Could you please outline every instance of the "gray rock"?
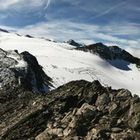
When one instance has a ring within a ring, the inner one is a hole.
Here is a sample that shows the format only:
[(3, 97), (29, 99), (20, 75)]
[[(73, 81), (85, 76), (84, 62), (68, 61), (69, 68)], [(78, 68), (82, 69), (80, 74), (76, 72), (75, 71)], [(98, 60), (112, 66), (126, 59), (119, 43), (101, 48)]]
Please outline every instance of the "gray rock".
[(0, 90), (6, 90), (4, 91), (11, 90), (12, 90), (19, 87), (22, 87), (28, 90), (30, 90), (36, 92), (47, 92), (48, 89), (48, 92), (51, 86), (51, 78), (46, 75), (39, 64), (38, 64), (37, 60), (34, 56), (27, 52), (22, 52), (20, 55), (17, 50), (11, 51), (5, 51), (1, 49), (0, 50)]
[[(9, 140), (16, 139), (22, 140), (26, 139), (47, 140), (121, 140), (139, 140), (140, 138), (139, 120), (140, 104), (138, 97), (136, 99), (122, 89), (120, 90), (113, 90), (110, 88), (104, 88), (97, 80), (91, 83), (83, 80), (79, 81), (74, 81), (64, 85), (52, 91), (45, 95), (41, 95), (35, 94), (31, 92), (24, 91), (20, 89), (10, 93), (9, 95), (7, 92), (8, 97), (5, 97), (6, 94), (0, 93), (0, 104), (1, 102), (0, 111), (0, 140)], [(95, 94), (97, 99), (93, 98), (97, 101), (91, 101)], [(4, 98), (8, 99), (5, 103)], [(13, 96), (14, 94), (14, 98), (10, 98)], [(85, 98), (87, 94), (88, 98)]]
[[(99, 55), (101, 58), (105, 59), (112, 65), (120, 69), (125, 70), (129, 70), (131, 69), (127, 66), (131, 63), (133, 64), (137, 64), (136, 65), (139, 69), (140, 65), (140, 59), (133, 56), (128, 52), (122, 49), (117, 46), (107, 46), (102, 43), (95, 43), (97, 44), (93, 44), (82, 47), (78, 47), (75, 49), (80, 50), (87, 52), (91, 52), (91, 53)], [(120, 67), (121, 66), (114, 64), (116, 63), (112, 63), (113, 61), (114, 60), (120, 60), (124, 61), (124, 64)]]

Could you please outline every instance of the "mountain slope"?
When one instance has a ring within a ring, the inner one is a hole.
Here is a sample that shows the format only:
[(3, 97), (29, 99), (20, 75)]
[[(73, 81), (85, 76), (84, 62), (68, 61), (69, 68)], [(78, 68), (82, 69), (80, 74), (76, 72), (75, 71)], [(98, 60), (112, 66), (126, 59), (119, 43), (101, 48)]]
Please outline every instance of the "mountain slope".
[[(66, 83), (73, 80), (77, 80), (84, 79), (89, 81), (98, 80), (104, 85), (108, 86), (112, 86), (114, 88), (124, 88), (128, 89), (133, 92), (131, 93), (138, 94), (139, 94), (140, 88), (139, 84), (140, 74), (139, 70), (136, 66), (136, 65), (123, 60), (115, 60), (112, 64), (103, 59), (97, 55), (96, 54), (92, 54), (89, 52), (85, 52), (77, 50), (75, 46), (70, 45), (66, 43), (61, 43), (49, 41), (43, 39), (26, 37), (27, 36), (19, 36), (15, 34), (10, 33), (0, 32), (0, 48), (4, 49), (5, 50), (18, 50), (20, 53), (24, 51), (27, 51), (34, 55), (37, 59), (39, 63), (43, 68), (43, 69), (48, 76), (52, 78), (54, 87), (57, 87)], [(126, 66), (123, 70), (118, 67), (116, 67), (116, 65), (121, 67)], [(123, 66), (120, 66), (120, 62), (121, 64)]]
[(75, 48), (78, 50), (81, 50), (87, 52), (88, 52), (99, 55), (102, 58), (106, 60), (108, 61), (106, 62), (108, 62), (114, 66), (116, 66), (116, 67), (121, 69), (124, 70), (129, 70), (129, 66), (128, 69), (124, 69), (124, 66), (123, 68), (121, 64), (120, 67), (117, 67), (118, 66), (113, 63), (115, 59), (116, 60), (119, 61), (121, 60), (126, 62), (126, 66), (127, 65), (131, 64), (129, 63), (136, 64), (137, 67), (140, 67), (140, 59), (136, 57), (133, 56), (129, 53), (123, 49), (122, 49), (117, 46), (109, 46), (109, 47), (101, 43), (98, 43), (94, 44), (87, 46)]
[(8, 92), (8, 90), (14, 90), (19, 87), (22, 87), (31, 91), (36, 92), (48, 92), (51, 86), (51, 78), (46, 75), (39, 64), (34, 56), (27, 52), (18, 53), (18, 51), (17, 50), (11, 51), (5, 51), (1, 49), (0, 50), (0, 90), (4, 90)]
[[(72, 139), (89, 140), (93, 139), (102, 140), (117, 140), (121, 139), (126, 140), (140, 140), (140, 98), (137, 96), (132, 96), (130, 92), (127, 90), (122, 89), (118, 90), (113, 90), (110, 88), (106, 88), (101, 85), (99, 81), (89, 82), (82, 80), (78, 81), (73, 81), (58, 88), (44, 95), (36, 94), (19, 89), (9, 94), (8, 92), (6, 93), (0, 92), (0, 98), (1, 96), (0, 104), (1, 102), (0, 111), (0, 140), (28, 140), (26, 139), (35, 140), (68, 140)], [(9, 95), (9, 100), (3, 102), (3, 96)]]
[(129, 48), (131, 47), (128, 48), (125, 50), (132, 54), (136, 57), (140, 58), (140, 48)]

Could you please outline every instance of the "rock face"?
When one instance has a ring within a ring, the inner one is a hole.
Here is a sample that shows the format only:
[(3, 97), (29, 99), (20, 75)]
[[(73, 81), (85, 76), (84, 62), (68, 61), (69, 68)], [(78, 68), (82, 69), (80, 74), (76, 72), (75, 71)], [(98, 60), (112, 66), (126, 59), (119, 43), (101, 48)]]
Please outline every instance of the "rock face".
[(67, 43), (74, 46), (79, 47), (83, 47), (83, 45), (78, 43), (73, 40), (68, 40)]
[(27, 52), (22, 52), (20, 55), (17, 50), (13, 51), (5, 51), (1, 49), (0, 50), (0, 90), (6, 90), (4, 91), (12, 90), (19, 87), (20, 86), (25, 88), (34, 92), (44, 92), (48, 91), (50, 86), (51, 86), (50, 81), (51, 83), (51, 78), (46, 75), (39, 64), (38, 64), (37, 60), (34, 56)]
[(8, 33), (10, 32), (4, 29), (0, 28), (1, 33), (2, 32)]
[(130, 63), (135, 64), (139, 67), (140, 67), (140, 59), (133, 56), (129, 53), (126, 51), (122, 49), (117, 46), (109, 46), (109, 47), (101, 43), (97, 43), (95, 44), (90, 45), (80, 48), (76, 48), (77, 50), (81, 50), (86, 52), (90, 52), (98, 55), (102, 58), (108, 60), (115, 60), (117, 59), (126, 61)]
[(29, 35), (24, 35), (29, 38), (35, 38), (33, 36)]
[(0, 139), (3, 140), (55, 140), (121, 140), (140, 140), (140, 98), (137, 96), (132, 96), (130, 92), (124, 89), (117, 90), (113, 90), (109, 87), (105, 88), (97, 81), (89, 82), (82, 80), (80, 81), (74, 81), (60, 87), (44, 95), (34, 94), (32, 92), (22, 91), (19, 89), (11, 93), (4, 94), (2, 91), (0, 94)]

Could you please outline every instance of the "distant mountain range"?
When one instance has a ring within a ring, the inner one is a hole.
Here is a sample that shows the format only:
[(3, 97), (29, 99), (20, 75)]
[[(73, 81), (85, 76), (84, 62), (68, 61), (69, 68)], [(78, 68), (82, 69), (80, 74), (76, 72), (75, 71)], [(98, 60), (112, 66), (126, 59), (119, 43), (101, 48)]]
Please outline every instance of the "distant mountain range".
[[(139, 94), (140, 88), (139, 84), (140, 72), (139, 68), (140, 66), (140, 59), (134, 56), (125, 50), (116, 46), (107, 46), (101, 43), (99, 43), (88, 45), (84, 45), (80, 44), (73, 40), (68, 41), (63, 43), (55, 42), (47, 39), (41, 38), (36, 38), (32, 36), (28, 35), (22, 36), (15, 33), (11, 33), (3, 29), (0, 29), (0, 48), (4, 51), (13, 50), (18, 50), (19, 54), (16, 55), (25, 54), (21, 52), (26, 52), (27, 56), (29, 53), (35, 56), (39, 64), (37, 65), (41, 65), (45, 74), (51, 79), (51, 83), (47, 86), (53, 85), (49, 88), (52, 89), (56, 88), (68, 82), (75, 80), (85, 80), (89, 81), (98, 80), (105, 86), (111, 86), (116, 89), (120, 88), (124, 88), (130, 90), (135, 94)], [(13, 64), (12, 68), (13, 67), (17, 67), (15, 66), (19, 64)], [(30, 56), (29, 58), (28, 62), (30, 60)], [(12, 53), (11, 56), (12, 58)]]
[(99, 43), (88, 45), (82, 45), (73, 40), (61, 43), (42, 38), (38, 38), (28, 35), (23, 36), (15, 33), (11, 33), (0, 28), (0, 139), (3, 140), (121, 140), (140, 140), (140, 87), (139, 83), (140, 75), (140, 59), (134, 56), (125, 50), (116, 46), (107, 46), (101, 43)]

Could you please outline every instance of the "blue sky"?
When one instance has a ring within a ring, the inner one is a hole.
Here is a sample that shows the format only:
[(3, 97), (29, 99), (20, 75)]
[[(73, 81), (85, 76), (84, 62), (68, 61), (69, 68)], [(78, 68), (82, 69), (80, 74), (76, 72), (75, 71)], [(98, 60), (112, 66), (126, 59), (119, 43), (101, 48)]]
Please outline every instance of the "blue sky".
[(31, 34), (35, 36), (44, 36), (44, 37), (62, 41), (70, 39), (74, 39), (81, 42), (88, 44), (96, 42), (103, 42), (107, 44), (114, 44), (119, 45), (123, 47), (131, 46), (132, 47), (139, 47), (140, 41), (140, 0), (1, 0), (0, 7), (1, 7), (0, 12), (0, 27), (9, 29), (13, 30), (22, 34)]

